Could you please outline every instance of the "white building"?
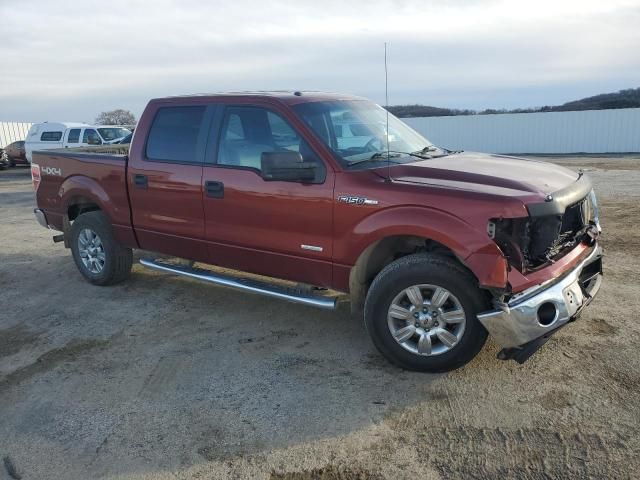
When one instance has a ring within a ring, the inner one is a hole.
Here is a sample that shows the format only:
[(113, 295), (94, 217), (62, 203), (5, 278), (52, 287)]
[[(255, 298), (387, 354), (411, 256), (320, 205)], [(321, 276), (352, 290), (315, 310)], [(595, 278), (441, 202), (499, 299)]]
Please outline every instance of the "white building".
[(411, 118), (403, 118), (404, 121), (435, 144), (450, 149), (496, 153), (539, 154), (604, 153), (623, 153), (640, 152), (640, 108), (562, 112), (550, 112)]

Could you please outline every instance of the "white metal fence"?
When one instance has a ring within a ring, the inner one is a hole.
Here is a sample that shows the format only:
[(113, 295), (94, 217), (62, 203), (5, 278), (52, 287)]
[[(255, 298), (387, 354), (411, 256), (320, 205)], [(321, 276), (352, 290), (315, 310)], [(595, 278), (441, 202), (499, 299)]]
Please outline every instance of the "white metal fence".
[(403, 118), (403, 120), (435, 144), (451, 149), (497, 153), (525, 153), (556, 154), (581, 153), (617, 153), (640, 152), (640, 108), (566, 112), (527, 113), (415, 118)]
[(21, 140), (25, 140), (28, 131), (32, 124), (33, 123), (7, 122), (0, 122), (0, 148), (4, 147), (11, 143), (15, 141)]

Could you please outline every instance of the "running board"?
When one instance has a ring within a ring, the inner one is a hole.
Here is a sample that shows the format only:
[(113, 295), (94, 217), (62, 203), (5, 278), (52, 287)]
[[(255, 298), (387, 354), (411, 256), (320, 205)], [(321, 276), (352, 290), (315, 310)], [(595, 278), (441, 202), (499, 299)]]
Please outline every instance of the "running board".
[(140, 259), (139, 263), (146, 267), (158, 270), (167, 273), (176, 274), (203, 281), (244, 291), (282, 299), (301, 304), (332, 310), (336, 309), (336, 298), (310, 295), (296, 290), (255, 280), (235, 277), (218, 274), (207, 270), (170, 264), (154, 260)]

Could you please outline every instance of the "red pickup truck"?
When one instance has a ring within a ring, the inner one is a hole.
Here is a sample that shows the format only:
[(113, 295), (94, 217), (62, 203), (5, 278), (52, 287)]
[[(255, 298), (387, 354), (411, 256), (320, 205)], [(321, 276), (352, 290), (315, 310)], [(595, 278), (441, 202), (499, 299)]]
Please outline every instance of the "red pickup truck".
[[(353, 311), (362, 312), (373, 343), (386, 358), (403, 368), (435, 372), (458, 368), (478, 354), (489, 332), (503, 348), (497, 357), (524, 362), (558, 329), (576, 318), (599, 290), (602, 278), (601, 248), (596, 244), (600, 230), (596, 200), (589, 177), (548, 163), (504, 156), (450, 151), (437, 147), (382, 108), (360, 97), (306, 92), (251, 92), (152, 99), (141, 117), (127, 154), (93, 153), (89, 151), (35, 151), (31, 171), (37, 199), (36, 217), (40, 225), (63, 232), (53, 237), (70, 248), (78, 269), (91, 284), (109, 285), (126, 279), (132, 267), (132, 248), (191, 260), (178, 264), (149, 257), (140, 261), (146, 267), (323, 308), (335, 308), (338, 293), (348, 293)], [(194, 266), (194, 262), (238, 270), (238, 275), (216, 273), (215, 269)], [(292, 288), (292, 281), (308, 287)]]

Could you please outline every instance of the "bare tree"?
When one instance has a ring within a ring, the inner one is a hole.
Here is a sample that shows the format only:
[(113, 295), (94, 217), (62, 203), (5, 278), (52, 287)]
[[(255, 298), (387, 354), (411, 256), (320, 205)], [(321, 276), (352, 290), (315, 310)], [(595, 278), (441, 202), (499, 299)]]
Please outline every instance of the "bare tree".
[(115, 109), (115, 110), (103, 112), (95, 119), (95, 123), (99, 125), (136, 125), (136, 118), (130, 111), (122, 109)]

